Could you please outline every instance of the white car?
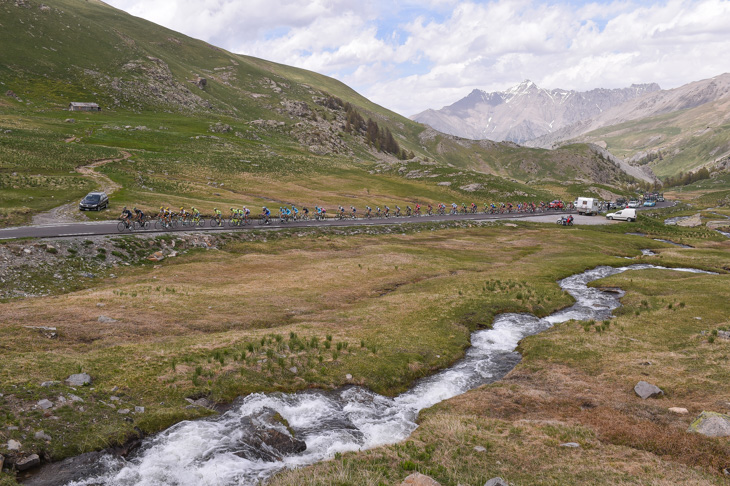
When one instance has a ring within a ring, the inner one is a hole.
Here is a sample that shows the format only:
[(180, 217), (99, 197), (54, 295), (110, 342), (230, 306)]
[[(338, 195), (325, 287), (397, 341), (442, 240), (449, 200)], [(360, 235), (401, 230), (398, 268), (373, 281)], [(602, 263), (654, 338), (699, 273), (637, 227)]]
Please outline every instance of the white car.
[(636, 209), (631, 208), (627, 208), (616, 212), (606, 214), (606, 218), (610, 220), (622, 220), (631, 222), (636, 221)]
[(639, 201), (635, 200), (631, 200), (628, 204), (628, 208), (636, 208), (640, 207), (640, 205)]

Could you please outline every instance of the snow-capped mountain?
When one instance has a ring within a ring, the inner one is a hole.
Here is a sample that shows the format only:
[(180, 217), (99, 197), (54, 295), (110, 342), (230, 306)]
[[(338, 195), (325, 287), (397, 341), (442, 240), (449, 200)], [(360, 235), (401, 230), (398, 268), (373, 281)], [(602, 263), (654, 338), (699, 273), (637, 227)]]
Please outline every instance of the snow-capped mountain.
[(656, 83), (636, 85), (620, 89), (596, 89), (584, 92), (560, 89), (547, 90), (539, 87), (533, 82), (527, 80), (502, 92), (487, 92), (475, 89), (469, 95), (453, 104), (438, 110), (430, 109), (411, 117), (415, 121), (426, 124), (442, 132), (470, 139), (488, 139), (496, 141), (506, 140), (521, 143), (553, 132), (559, 129), (598, 115), (604, 111), (645, 94), (660, 90)]

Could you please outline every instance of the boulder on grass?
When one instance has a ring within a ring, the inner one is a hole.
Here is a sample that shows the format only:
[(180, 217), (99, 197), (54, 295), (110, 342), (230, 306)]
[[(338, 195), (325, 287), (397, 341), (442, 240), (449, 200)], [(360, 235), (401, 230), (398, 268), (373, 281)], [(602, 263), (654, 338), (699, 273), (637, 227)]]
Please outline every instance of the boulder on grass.
[(642, 399), (656, 398), (664, 394), (662, 390), (656, 386), (645, 381), (639, 381), (634, 388), (635, 393)]
[(85, 373), (77, 373), (79, 374), (74, 374), (70, 376), (66, 379), (66, 383), (71, 386), (76, 386), (78, 387), (92, 384), (92, 380), (91, 376)]
[(727, 415), (715, 412), (703, 411), (699, 416), (695, 418), (688, 428), (688, 432), (692, 432), (711, 437), (726, 437), (730, 436), (730, 415)]
[(400, 486), (440, 486), (440, 483), (439, 483), (430, 477), (417, 472), (415, 472), (404, 479)]

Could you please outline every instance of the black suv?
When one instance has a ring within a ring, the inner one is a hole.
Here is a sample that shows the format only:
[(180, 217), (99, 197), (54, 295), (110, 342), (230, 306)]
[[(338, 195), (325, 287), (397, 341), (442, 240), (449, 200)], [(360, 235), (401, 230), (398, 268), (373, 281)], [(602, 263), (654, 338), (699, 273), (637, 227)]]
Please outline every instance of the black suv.
[(96, 210), (98, 211), (107, 207), (108, 205), (108, 195), (104, 192), (92, 192), (88, 194), (82, 199), (79, 205), (79, 210)]

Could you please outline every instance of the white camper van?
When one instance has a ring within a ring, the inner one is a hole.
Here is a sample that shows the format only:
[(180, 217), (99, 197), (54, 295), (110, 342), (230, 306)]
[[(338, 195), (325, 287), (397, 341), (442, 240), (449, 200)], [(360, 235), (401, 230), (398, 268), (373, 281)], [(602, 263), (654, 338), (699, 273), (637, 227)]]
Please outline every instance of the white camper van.
[(606, 218), (610, 220), (622, 220), (630, 222), (636, 221), (637, 214), (636, 209), (630, 208), (626, 208), (619, 211), (611, 213), (606, 214)]
[(580, 197), (576, 200), (575, 204), (578, 214), (592, 215), (598, 213), (598, 201), (594, 198), (590, 198)]

